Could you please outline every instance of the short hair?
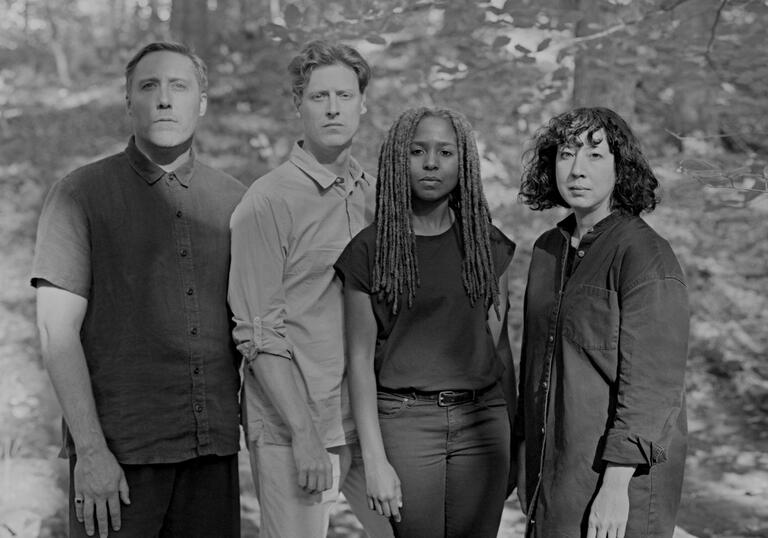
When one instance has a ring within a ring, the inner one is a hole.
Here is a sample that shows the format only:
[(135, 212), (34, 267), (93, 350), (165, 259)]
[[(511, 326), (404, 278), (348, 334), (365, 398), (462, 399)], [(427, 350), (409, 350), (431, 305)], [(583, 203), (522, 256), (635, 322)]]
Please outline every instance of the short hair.
[(207, 68), (203, 60), (198, 56), (187, 46), (181, 43), (161, 41), (149, 43), (140, 49), (130, 60), (126, 65), (125, 70), (126, 93), (130, 92), (134, 72), (137, 65), (142, 58), (151, 53), (164, 51), (178, 53), (190, 59), (194, 67), (197, 80), (201, 93), (206, 92), (208, 87)]
[(291, 76), (292, 92), (294, 99), (297, 103), (301, 101), (304, 90), (310, 78), (312, 71), (318, 67), (342, 64), (355, 72), (358, 80), (358, 87), (361, 94), (365, 91), (372, 74), (371, 66), (355, 48), (342, 44), (335, 44), (322, 40), (316, 40), (306, 44), (299, 54), (294, 57), (289, 64), (288, 69)]
[(498, 282), (493, 263), (491, 248), (491, 217), (481, 184), (479, 154), (470, 124), (463, 115), (448, 109), (420, 107), (407, 110), (391, 126), (379, 153), (375, 211), (376, 245), (372, 291), (381, 299), (392, 304), (392, 313), (397, 314), (404, 293), (408, 307), (412, 307), (419, 281), (412, 218), (410, 170), (410, 146), (420, 121), (427, 116), (445, 119), (455, 132), (458, 149), (458, 184), (450, 194), (449, 207), (453, 210), (461, 236), (462, 260), (462, 281), (472, 306), (481, 300), (487, 309), (493, 303), (498, 314)]
[(608, 146), (613, 155), (616, 181), (611, 197), (611, 210), (617, 210), (625, 214), (638, 215), (644, 211), (652, 212), (659, 200), (655, 192), (658, 186), (658, 181), (643, 154), (638, 140), (624, 119), (611, 109), (600, 107), (574, 109), (554, 117), (534, 135), (532, 148), (525, 152), (523, 160), (523, 171), (519, 199), (535, 210), (543, 210), (556, 206), (569, 207), (558, 191), (555, 170), (558, 147), (564, 144), (581, 145), (578, 137), (586, 131), (589, 143), (594, 143), (593, 135), (601, 129), (605, 132)]

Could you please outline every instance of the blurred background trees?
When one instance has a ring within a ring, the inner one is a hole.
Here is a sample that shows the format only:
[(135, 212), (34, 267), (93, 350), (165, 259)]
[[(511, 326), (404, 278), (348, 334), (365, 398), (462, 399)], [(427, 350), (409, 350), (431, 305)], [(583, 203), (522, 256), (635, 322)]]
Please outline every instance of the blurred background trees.
[[(663, 204), (647, 219), (671, 242), (689, 275), (692, 310), (691, 352), (687, 379), (691, 441), (681, 525), (698, 536), (762, 536), (768, 533), (768, 366), (766, 362), (768, 311), (768, 166), (768, 38), (768, 0), (0, 0), (0, 251), (0, 372), (0, 536), (63, 536), (66, 466), (56, 459), (60, 411), (41, 366), (34, 319), (34, 294), (28, 283), (36, 223), (43, 198), (50, 184), (81, 164), (124, 149), (129, 131), (124, 112), (123, 66), (142, 44), (161, 38), (187, 42), (207, 61), (210, 71), (209, 110), (195, 142), (203, 159), (247, 183), (284, 160), (299, 132), (286, 72), (288, 61), (307, 40), (322, 38), (344, 41), (358, 48), (375, 66), (355, 154), (372, 173), (384, 131), (405, 107), (423, 104), (445, 105), (466, 113), (477, 131), (486, 190), (496, 223), (519, 243), (513, 266), (511, 333), (519, 349), (522, 295), (532, 240), (561, 217), (559, 212), (531, 212), (516, 203), (523, 151), (532, 133), (552, 116), (574, 106), (605, 105), (622, 113), (639, 136), (662, 184)], [(360, 532), (337, 516), (334, 536), (357, 536)], [(255, 502), (247, 492), (243, 496), (244, 518), (257, 519)], [(512, 522), (502, 536), (515, 536)], [(256, 534), (252, 523), (243, 535)]]

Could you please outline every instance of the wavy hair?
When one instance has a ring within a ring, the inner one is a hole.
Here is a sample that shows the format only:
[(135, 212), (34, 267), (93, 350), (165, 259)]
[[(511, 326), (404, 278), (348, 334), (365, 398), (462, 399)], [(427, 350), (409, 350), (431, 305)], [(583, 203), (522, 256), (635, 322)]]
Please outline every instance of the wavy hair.
[(358, 88), (361, 94), (365, 91), (372, 75), (372, 70), (369, 64), (357, 50), (347, 45), (331, 43), (323, 40), (317, 40), (307, 43), (301, 51), (291, 61), (288, 67), (288, 71), (291, 77), (291, 88), (294, 100), (297, 105), (301, 102), (305, 88), (308, 83), (314, 69), (325, 66), (338, 65), (346, 66), (355, 72), (358, 80)]
[(534, 135), (532, 148), (524, 153), (522, 181), (519, 196), (520, 201), (535, 210), (543, 210), (556, 206), (569, 207), (560, 194), (557, 187), (555, 169), (558, 147), (565, 144), (577, 146), (583, 145), (578, 137), (586, 131), (588, 143), (594, 143), (593, 135), (601, 129), (606, 133), (607, 144), (614, 158), (616, 181), (611, 197), (611, 209), (627, 214), (638, 215), (644, 211), (651, 212), (659, 201), (656, 191), (658, 182), (641, 150), (639, 142), (625, 121), (613, 110), (602, 107), (578, 108), (554, 117)]
[(410, 172), (410, 146), (419, 123), (424, 117), (436, 117), (446, 119), (456, 134), (458, 150), (458, 185), (450, 195), (449, 206), (454, 212), (461, 232), (462, 264), (462, 282), (472, 305), (482, 299), (488, 308), (492, 303), (498, 311), (498, 284), (493, 265), (490, 243), (491, 218), (486, 199), (483, 193), (480, 175), (479, 156), (471, 126), (465, 117), (449, 109), (421, 107), (407, 110), (392, 125), (380, 150), (378, 162), (378, 177), (376, 195), (376, 248), (372, 291), (392, 305), (392, 312), (396, 314), (400, 305), (402, 295), (406, 294), (408, 307), (412, 307), (419, 279), (412, 219)]

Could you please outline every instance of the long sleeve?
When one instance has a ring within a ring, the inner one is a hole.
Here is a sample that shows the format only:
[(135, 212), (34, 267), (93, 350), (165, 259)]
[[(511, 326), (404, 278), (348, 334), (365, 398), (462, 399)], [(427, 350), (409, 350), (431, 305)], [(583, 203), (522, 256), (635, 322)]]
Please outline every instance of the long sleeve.
[(645, 252), (643, 257), (629, 255), (625, 263), (631, 266), (642, 266), (640, 272), (635, 269), (627, 272), (636, 276), (627, 280), (621, 295), (621, 320), (619, 336), (619, 366), (616, 408), (614, 419), (607, 433), (603, 460), (612, 463), (653, 465), (666, 460), (666, 446), (674, 429), (686, 427), (678, 422), (684, 419), (684, 379), (689, 327), (689, 313), (687, 289), (679, 266), (667, 244), (662, 244), (652, 253)]
[(283, 281), (283, 271), (286, 253), (286, 240), (280, 231), (289, 229), (287, 209), (252, 190), (244, 198), (233, 213), (230, 224), (231, 230), (231, 262), (229, 280), (228, 300), (232, 311), (235, 324), (233, 337), (238, 349), (247, 361), (253, 360), (260, 352), (291, 359), (293, 355), (292, 345), (286, 338), (286, 302)]

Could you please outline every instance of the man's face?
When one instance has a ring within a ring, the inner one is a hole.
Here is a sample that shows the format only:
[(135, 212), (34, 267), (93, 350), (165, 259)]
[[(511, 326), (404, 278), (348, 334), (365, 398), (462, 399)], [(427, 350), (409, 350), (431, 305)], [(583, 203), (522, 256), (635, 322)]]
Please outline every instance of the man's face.
[(357, 74), (346, 65), (336, 64), (314, 68), (297, 107), (303, 124), (305, 148), (311, 153), (317, 155), (330, 152), (336, 152), (349, 146), (359, 127), (360, 116), (365, 110), (365, 99), (359, 90)]
[(128, 114), (130, 116), (134, 135), (141, 141), (145, 141), (159, 147), (173, 147), (186, 141), (193, 135), (199, 117), (204, 115), (207, 103), (206, 93), (201, 93), (194, 65), (189, 58), (181, 54), (169, 51), (159, 51), (150, 53), (143, 57), (135, 67), (131, 84), (126, 97)]

